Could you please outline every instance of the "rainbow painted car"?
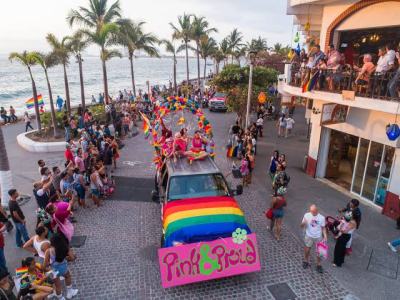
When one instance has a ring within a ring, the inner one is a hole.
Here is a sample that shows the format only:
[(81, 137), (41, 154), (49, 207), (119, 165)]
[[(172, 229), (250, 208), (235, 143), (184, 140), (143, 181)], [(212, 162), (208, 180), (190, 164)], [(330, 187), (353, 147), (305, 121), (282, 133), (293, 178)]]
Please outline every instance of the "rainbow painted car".
[[(159, 258), (163, 286), (167, 287), (239, 274), (256, 271), (260, 269), (258, 253), (255, 235), (248, 226), (243, 213), (233, 196), (242, 194), (242, 186), (238, 185), (236, 190), (231, 190), (220, 170), (211, 158), (207, 157), (203, 160), (197, 160), (189, 163), (187, 159), (169, 160), (158, 171), (156, 177), (156, 189), (153, 193), (153, 200), (161, 203), (162, 234)], [(234, 255), (228, 253), (237, 253), (237, 261), (228, 268), (230, 258), (226, 258), (228, 263), (216, 262), (225, 255)], [(201, 264), (203, 255), (208, 262), (214, 262), (207, 265), (209, 269), (202, 268)], [(210, 255), (206, 254), (210, 251)]]

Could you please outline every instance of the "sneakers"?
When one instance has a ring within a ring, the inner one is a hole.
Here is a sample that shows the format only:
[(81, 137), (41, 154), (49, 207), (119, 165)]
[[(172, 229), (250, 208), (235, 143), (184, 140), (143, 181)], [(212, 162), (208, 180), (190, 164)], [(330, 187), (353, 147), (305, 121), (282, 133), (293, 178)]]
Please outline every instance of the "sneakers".
[(71, 287), (67, 287), (66, 299), (71, 299), (77, 295), (78, 293), (78, 289), (74, 289)]
[(304, 261), (303, 260), (303, 265), (302, 263), (303, 269), (307, 269), (310, 265), (308, 262)]
[(397, 249), (390, 243), (392, 242), (388, 242), (387, 244), (390, 249), (394, 252), (397, 252)]

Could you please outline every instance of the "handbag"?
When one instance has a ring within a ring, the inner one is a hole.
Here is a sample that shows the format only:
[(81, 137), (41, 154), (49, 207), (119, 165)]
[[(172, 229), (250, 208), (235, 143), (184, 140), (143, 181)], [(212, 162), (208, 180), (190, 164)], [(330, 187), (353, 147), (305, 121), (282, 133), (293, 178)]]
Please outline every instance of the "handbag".
[(318, 256), (326, 260), (328, 257), (328, 247), (327, 243), (323, 242), (318, 242), (316, 245), (316, 251)]
[(265, 210), (265, 214), (266, 218), (272, 220), (273, 218), (273, 210), (274, 209), (270, 208), (266, 211)]

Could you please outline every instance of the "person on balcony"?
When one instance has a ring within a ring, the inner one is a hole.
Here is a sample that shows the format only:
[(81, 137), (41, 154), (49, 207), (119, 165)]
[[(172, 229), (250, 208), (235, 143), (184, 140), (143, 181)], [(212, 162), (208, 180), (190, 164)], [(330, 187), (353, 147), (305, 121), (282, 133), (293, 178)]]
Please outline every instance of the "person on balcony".
[(341, 66), (344, 62), (344, 58), (342, 54), (337, 50), (335, 49), (334, 45), (330, 45), (327, 57), (327, 68), (330, 72), (327, 76), (328, 87), (331, 92), (334, 88), (334, 83), (338, 83), (341, 79), (341, 75), (339, 71)]
[(359, 72), (358, 76), (356, 77), (355, 84), (361, 86), (363, 86), (368, 85), (371, 75), (375, 70), (375, 66), (372, 62), (372, 56), (369, 54), (365, 54), (363, 58), (363, 66), (360, 68), (354, 65), (354, 69)]
[(396, 98), (399, 96), (398, 93), (397, 89), (398, 87), (398, 82), (400, 78), (400, 56), (399, 52), (396, 52), (395, 55), (398, 62), (399, 67), (393, 76), (390, 80), (388, 84), (388, 90), (391, 98)]
[(316, 45), (315, 47), (311, 49), (309, 56), (309, 61), (306, 67), (313, 68), (317, 67), (321, 59), (325, 58), (325, 54), (321, 51), (320, 46), (321, 45)]
[(378, 57), (379, 57), (376, 68), (375, 72), (378, 74), (382, 74), (388, 72), (394, 64), (394, 58), (392, 61), (391, 55), (386, 51), (386, 47), (380, 47), (378, 51)]

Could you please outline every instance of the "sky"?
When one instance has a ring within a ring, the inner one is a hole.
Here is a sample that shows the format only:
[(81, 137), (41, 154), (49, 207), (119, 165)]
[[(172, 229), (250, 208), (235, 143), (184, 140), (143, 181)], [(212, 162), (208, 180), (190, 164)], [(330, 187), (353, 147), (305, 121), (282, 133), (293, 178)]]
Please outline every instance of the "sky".
[[(219, 41), (236, 27), (243, 34), (245, 41), (261, 36), (266, 39), (269, 46), (279, 42), (285, 45), (290, 44), (292, 31), (292, 17), (286, 15), (286, 0), (141, 0), (120, 0), (123, 16), (138, 21), (146, 21), (145, 30), (154, 33), (160, 38), (170, 38), (172, 33), (170, 22), (176, 23), (178, 14), (190, 13), (206, 17), (211, 26), (218, 29), (218, 33), (213, 36)], [(59, 37), (71, 34), (75, 28), (71, 29), (65, 20), (70, 9), (82, 6), (87, 6), (88, 0), (3, 0), (2, 7), (0, 11), (0, 54), (7, 54), (13, 51), (32, 50), (45, 51), (49, 50), (45, 40), (46, 34), (50, 32)], [(96, 55), (99, 51), (94, 47), (88, 48), (88, 54)], [(115, 0), (109, 0), (110, 4)]]

